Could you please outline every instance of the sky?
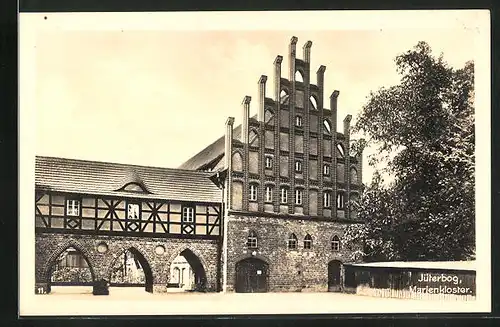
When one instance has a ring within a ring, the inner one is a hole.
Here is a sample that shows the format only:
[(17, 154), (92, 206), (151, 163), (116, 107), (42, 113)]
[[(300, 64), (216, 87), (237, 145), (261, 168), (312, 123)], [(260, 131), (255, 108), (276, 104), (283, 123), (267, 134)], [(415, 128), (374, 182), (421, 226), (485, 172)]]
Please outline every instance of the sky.
[[(340, 91), (338, 102), (338, 130), (342, 130), (342, 121), (346, 114), (353, 115), (353, 124), (371, 91), (399, 83), (394, 60), (396, 56), (411, 49), (420, 41), (427, 41), (436, 56), (443, 52), (444, 58), (452, 67), (459, 68), (478, 54), (474, 46), (478, 31), (472, 27), (456, 24), (438, 26), (415, 24), (408, 26), (372, 26), (359, 28), (337, 29), (327, 26), (323, 29), (290, 29), (289, 24), (278, 28), (251, 29), (237, 25), (232, 28), (207, 29), (190, 27), (183, 29), (164, 27), (142, 29), (123, 20), (114, 28), (63, 28), (71, 25), (71, 19), (63, 21), (53, 14), (34, 17), (30, 26), (40, 26), (33, 33), (34, 87), (36, 126), (36, 154), (40, 155), (176, 168), (225, 133), (226, 117), (235, 117), (237, 125), (241, 123), (243, 96), (252, 96), (251, 115), (257, 113), (257, 81), (262, 74), (268, 76), (267, 96), (272, 98), (273, 62), (277, 55), (283, 55), (282, 77), (288, 77), (288, 45), (292, 36), (298, 37), (297, 57), (302, 59), (302, 47), (308, 40), (312, 40), (311, 59), (311, 80), (316, 83), (316, 72), (320, 65), (326, 65), (324, 100), (325, 107), (329, 109), (329, 96), (335, 89)], [(372, 169), (368, 167), (367, 158), (374, 150), (368, 148), (364, 157), (364, 183), (371, 179)], [(88, 25), (90, 18), (85, 18)]]

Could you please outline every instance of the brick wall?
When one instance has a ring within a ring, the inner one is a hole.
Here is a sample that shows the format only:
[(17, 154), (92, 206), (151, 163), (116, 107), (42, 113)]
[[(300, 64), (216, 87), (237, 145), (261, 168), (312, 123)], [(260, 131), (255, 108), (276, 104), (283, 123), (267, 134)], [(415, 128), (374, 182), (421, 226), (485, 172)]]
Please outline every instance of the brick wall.
[[(170, 277), (170, 266), (174, 259), (183, 251), (187, 249), (197, 256), (205, 271), (206, 277), (206, 287), (208, 291), (217, 291), (220, 275), (220, 252), (218, 243), (214, 240), (149, 238), (142, 238), (136, 237), (57, 234), (53, 233), (42, 233), (36, 235), (36, 250), (35, 254), (36, 268), (36, 288), (42, 287), (46, 288), (50, 278), (50, 269), (62, 252), (69, 247), (73, 247), (83, 253), (91, 268), (95, 280), (103, 279), (109, 281), (111, 271), (116, 259), (128, 249), (134, 248), (140, 252), (150, 267), (152, 272), (153, 286), (155, 291), (166, 291), (166, 284)], [(98, 245), (103, 243), (107, 245), (108, 250), (104, 253), (98, 252)], [(157, 252), (158, 245), (164, 248), (164, 253)]]
[[(268, 283), (270, 292), (291, 291), (328, 291), (328, 263), (333, 260), (338, 260), (344, 263), (352, 262), (351, 251), (344, 246), (337, 252), (331, 251), (331, 238), (335, 235), (342, 237), (344, 225), (339, 223), (323, 221), (316, 221), (263, 217), (237, 216), (230, 216), (228, 223), (228, 291), (234, 291), (236, 274), (235, 267), (237, 262), (252, 256), (252, 251), (256, 252), (255, 257), (261, 259), (269, 264), (269, 276)], [(258, 249), (247, 249), (246, 243), (249, 230), (254, 230), (258, 236)], [(298, 246), (296, 250), (288, 250), (287, 245), (288, 235), (293, 232), (297, 236)], [(303, 240), (307, 233), (313, 238), (312, 249), (304, 249)]]

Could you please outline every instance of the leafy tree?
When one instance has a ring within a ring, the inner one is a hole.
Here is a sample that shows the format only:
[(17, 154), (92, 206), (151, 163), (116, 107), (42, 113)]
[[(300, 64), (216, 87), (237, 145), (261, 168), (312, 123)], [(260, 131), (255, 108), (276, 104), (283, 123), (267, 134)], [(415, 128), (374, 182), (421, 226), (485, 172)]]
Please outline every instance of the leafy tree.
[(369, 165), (385, 167), (380, 171), (393, 179), (388, 183), (383, 183), (380, 174), (376, 173), (372, 182), (366, 189), (358, 205), (358, 217), (366, 221), (365, 225), (354, 225), (348, 228), (345, 239), (349, 242), (362, 241), (365, 245), (365, 260), (461, 260), (473, 257), (475, 252), (474, 153), (474, 62), (467, 62), (462, 69), (454, 69), (448, 66), (442, 56), (435, 58), (426, 42), (419, 42), (413, 49), (396, 57), (395, 62), (402, 81), (397, 85), (372, 92), (352, 130), (367, 136), (366, 144), (376, 147), (376, 154), (370, 158)]

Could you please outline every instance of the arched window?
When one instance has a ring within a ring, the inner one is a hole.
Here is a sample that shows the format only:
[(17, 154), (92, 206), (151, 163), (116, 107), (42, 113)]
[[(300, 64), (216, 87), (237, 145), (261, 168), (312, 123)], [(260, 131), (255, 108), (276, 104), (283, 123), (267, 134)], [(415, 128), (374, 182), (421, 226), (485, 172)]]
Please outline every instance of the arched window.
[(273, 187), (269, 185), (268, 184), (265, 188), (265, 202), (268, 203), (272, 203), (273, 199)]
[(285, 187), (281, 187), (280, 190), (280, 202), (283, 204), (287, 204), (288, 200), (288, 189)]
[(337, 203), (336, 206), (337, 204), (337, 209), (344, 209), (344, 194), (342, 193), (338, 193), (337, 196), (337, 200), (336, 198)]
[(302, 82), (303, 84), (304, 80), (304, 79), (302, 74), (298, 69), (295, 74), (295, 81), (298, 82)]
[(358, 176), (357, 171), (353, 166), (353, 169), (352, 167), (350, 171), (350, 175), (351, 183), (353, 184), (357, 184), (358, 182)]
[(316, 110), (318, 110), (318, 107), (317, 102), (314, 96), (310, 96), (310, 108)]
[(249, 144), (253, 144), (258, 138), (258, 135), (256, 131), (255, 130), (251, 130), (249, 133)]
[(331, 134), (331, 125), (330, 123), (326, 118), (323, 122), (324, 132), (327, 134)]
[(270, 109), (266, 109), (265, 114), (265, 122), (266, 124), (270, 122), (272, 119), (274, 115), (274, 114)]
[(293, 233), (291, 233), (288, 238), (287, 243), (288, 249), (297, 249), (297, 238), (295, 234)]
[(307, 234), (304, 239), (304, 249), (311, 249), (312, 247), (312, 237), (308, 234)]
[(247, 247), (251, 249), (253, 249), (257, 248), (258, 242), (257, 235), (254, 231), (250, 231), (250, 232), (247, 238)]
[(288, 105), (289, 101), (289, 95), (287, 91), (283, 89), (282, 89), (280, 93), (280, 103), (284, 105)]
[(337, 147), (338, 157), (344, 158), (345, 157), (345, 153), (344, 148), (342, 145), (343, 144), (338, 143), (340, 144), (337, 144)]
[(335, 251), (339, 251), (340, 249), (340, 240), (338, 236), (336, 235), (334, 235), (331, 241), (331, 250)]
[(257, 189), (258, 189), (257, 185), (253, 184), (250, 185), (249, 194), (249, 200), (252, 201), (256, 201), (257, 199)]
[(327, 191), (323, 193), (323, 207), (328, 209), (329, 208), (331, 207), (331, 197), (332, 197), (331, 193)]

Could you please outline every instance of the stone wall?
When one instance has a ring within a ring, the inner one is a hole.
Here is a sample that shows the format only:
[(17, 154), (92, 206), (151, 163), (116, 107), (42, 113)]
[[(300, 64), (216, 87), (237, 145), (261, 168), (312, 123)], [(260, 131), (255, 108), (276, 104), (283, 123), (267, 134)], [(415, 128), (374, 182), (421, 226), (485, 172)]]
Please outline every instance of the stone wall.
[[(331, 239), (335, 235), (342, 239), (344, 225), (339, 223), (327, 221), (312, 221), (305, 218), (301, 220), (297, 219), (241, 216), (230, 216), (228, 223), (228, 291), (234, 291), (236, 274), (235, 267), (237, 262), (253, 256), (267, 262), (269, 266), (268, 291), (272, 292), (289, 291), (299, 291), (303, 292), (312, 291), (320, 292), (328, 290), (328, 263), (333, 260), (338, 260), (344, 263), (353, 261), (351, 255), (353, 251), (344, 246), (338, 252), (331, 249)], [(250, 230), (256, 231), (258, 238), (258, 249), (248, 249), (246, 243)], [(298, 240), (298, 245), (296, 250), (288, 249), (287, 244), (289, 233), (294, 233)], [(304, 239), (307, 234), (311, 236), (313, 241), (311, 249), (304, 249)]]
[(38, 233), (36, 237), (36, 250), (35, 254), (36, 268), (36, 293), (50, 293), (49, 281), (51, 268), (61, 253), (70, 246), (77, 249), (84, 255), (90, 266), (94, 281), (102, 280), (109, 281), (112, 268), (116, 259), (126, 251), (132, 248), (141, 254), (151, 269), (153, 290), (159, 292), (166, 291), (166, 286), (170, 277), (170, 265), (177, 256), (186, 249), (192, 252), (200, 261), (205, 271), (206, 277), (206, 291), (217, 291), (220, 287), (220, 248), (217, 240), (161, 238), (147, 238), (124, 236), (81, 235), (49, 233)]

